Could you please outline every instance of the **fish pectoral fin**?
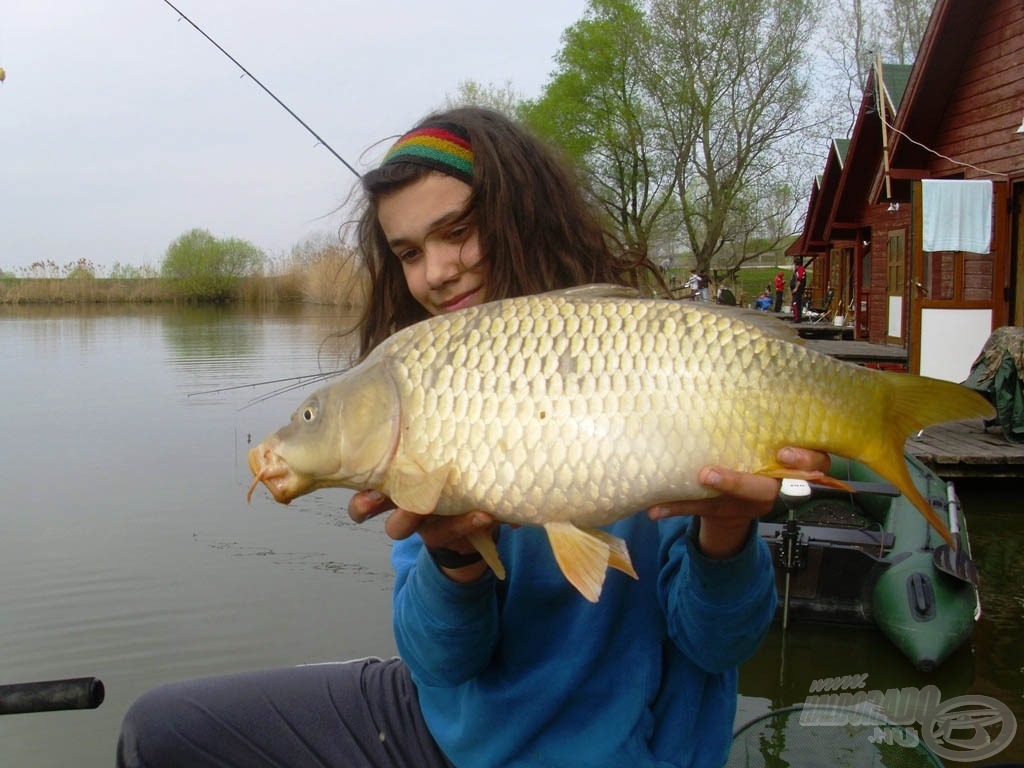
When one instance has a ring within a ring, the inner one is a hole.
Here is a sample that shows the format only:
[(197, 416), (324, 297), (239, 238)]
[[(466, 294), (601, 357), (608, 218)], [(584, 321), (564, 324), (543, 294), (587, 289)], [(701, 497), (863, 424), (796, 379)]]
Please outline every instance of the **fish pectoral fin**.
[(419, 514), (430, 514), (434, 512), (443, 489), (451, 474), (453, 468), (450, 463), (429, 472), (413, 462), (396, 459), (388, 474), (388, 480), (384, 489), (398, 507)]
[(585, 530), (567, 522), (552, 522), (544, 525), (557, 563), (568, 581), (589, 601), (596, 603), (600, 597), (607, 569), (610, 565), (635, 577), (624, 542), (602, 531)]
[(503, 580), (506, 578), (506, 572), (497, 550), (494, 540), (490, 533), (480, 531), (469, 533), (468, 538), (498, 579)]
[(801, 479), (811, 483), (853, 493), (853, 488), (846, 483), (819, 470), (807, 471), (783, 467), (778, 464), (758, 470), (755, 474), (780, 479)]

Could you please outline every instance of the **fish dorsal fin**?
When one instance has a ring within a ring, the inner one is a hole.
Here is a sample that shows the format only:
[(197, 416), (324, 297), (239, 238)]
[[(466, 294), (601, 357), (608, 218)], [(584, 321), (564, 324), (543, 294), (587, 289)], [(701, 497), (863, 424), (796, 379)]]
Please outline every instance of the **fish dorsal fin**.
[(469, 534), (468, 538), (498, 579), (503, 580), (506, 578), (506, 571), (501, 561), (495, 545), (494, 540), (488, 532), (478, 531)]
[(695, 311), (741, 321), (758, 329), (765, 334), (793, 344), (804, 345), (804, 341), (790, 323), (785, 322), (773, 314), (744, 307), (737, 307), (726, 305), (712, 305), (693, 302), (681, 302), (690, 311)]
[(596, 603), (600, 597), (607, 569), (610, 565), (636, 578), (624, 541), (602, 531), (591, 529), (582, 529), (568, 522), (561, 521), (544, 524), (557, 563), (568, 581), (589, 601)]
[(642, 298), (642, 294), (638, 289), (622, 285), (600, 283), (602, 284), (589, 284), (549, 291), (540, 295), (555, 297), (561, 297), (575, 299), (584, 299), (620, 298), (633, 299)]
[(435, 509), (443, 489), (452, 471), (452, 467), (450, 463), (429, 471), (406, 459), (396, 457), (388, 472), (387, 481), (382, 489), (386, 492), (399, 508), (425, 515), (432, 513)]

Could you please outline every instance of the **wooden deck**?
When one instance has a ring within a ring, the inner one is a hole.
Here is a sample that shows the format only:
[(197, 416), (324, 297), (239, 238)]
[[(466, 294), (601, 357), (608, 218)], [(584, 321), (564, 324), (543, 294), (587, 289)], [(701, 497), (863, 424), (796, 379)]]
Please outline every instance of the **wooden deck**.
[(804, 343), (807, 348), (847, 361), (871, 367), (892, 370), (906, 370), (907, 360), (907, 352), (905, 348), (891, 345), (874, 344), (869, 342), (833, 339), (813, 339), (806, 339)]
[(920, 460), (943, 478), (1013, 478), (1024, 477), (1024, 445), (1009, 443), (998, 424), (986, 428), (981, 418), (957, 422), (949, 422), (927, 428), (918, 436), (913, 436), (906, 442), (906, 451)]

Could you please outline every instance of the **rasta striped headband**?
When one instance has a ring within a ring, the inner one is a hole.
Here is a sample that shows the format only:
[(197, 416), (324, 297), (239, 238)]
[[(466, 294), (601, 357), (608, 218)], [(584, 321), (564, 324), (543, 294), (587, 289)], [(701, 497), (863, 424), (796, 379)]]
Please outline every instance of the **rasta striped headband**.
[(457, 126), (447, 123), (441, 123), (434, 125), (413, 129), (404, 135), (389, 149), (380, 167), (394, 163), (403, 162), (413, 163), (431, 168), (471, 184), (473, 172), (473, 153), (465, 132)]

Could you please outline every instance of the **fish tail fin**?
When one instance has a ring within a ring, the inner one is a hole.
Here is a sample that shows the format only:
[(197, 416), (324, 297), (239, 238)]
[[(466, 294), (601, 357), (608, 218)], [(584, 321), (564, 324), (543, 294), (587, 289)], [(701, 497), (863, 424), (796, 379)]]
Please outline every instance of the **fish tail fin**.
[(862, 462), (893, 483), (914, 505), (934, 528), (952, 545), (953, 540), (948, 528), (931, 505), (917, 489), (906, 465), (904, 454), (904, 444), (909, 436), (928, 426), (942, 422), (980, 417), (987, 418), (995, 414), (992, 405), (979, 394), (956, 383), (892, 372), (882, 372), (890, 391), (890, 405), (882, 434), (872, 445), (866, 446), (861, 456)]
[(942, 422), (975, 418), (992, 418), (995, 414), (994, 407), (982, 396), (973, 390), (959, 384), (930, 378), (884, 371), (880, 374), (886, 379), (891, 395), (891, 405), (888, 417), (893, 431), (903, 440), (925, 427)]

